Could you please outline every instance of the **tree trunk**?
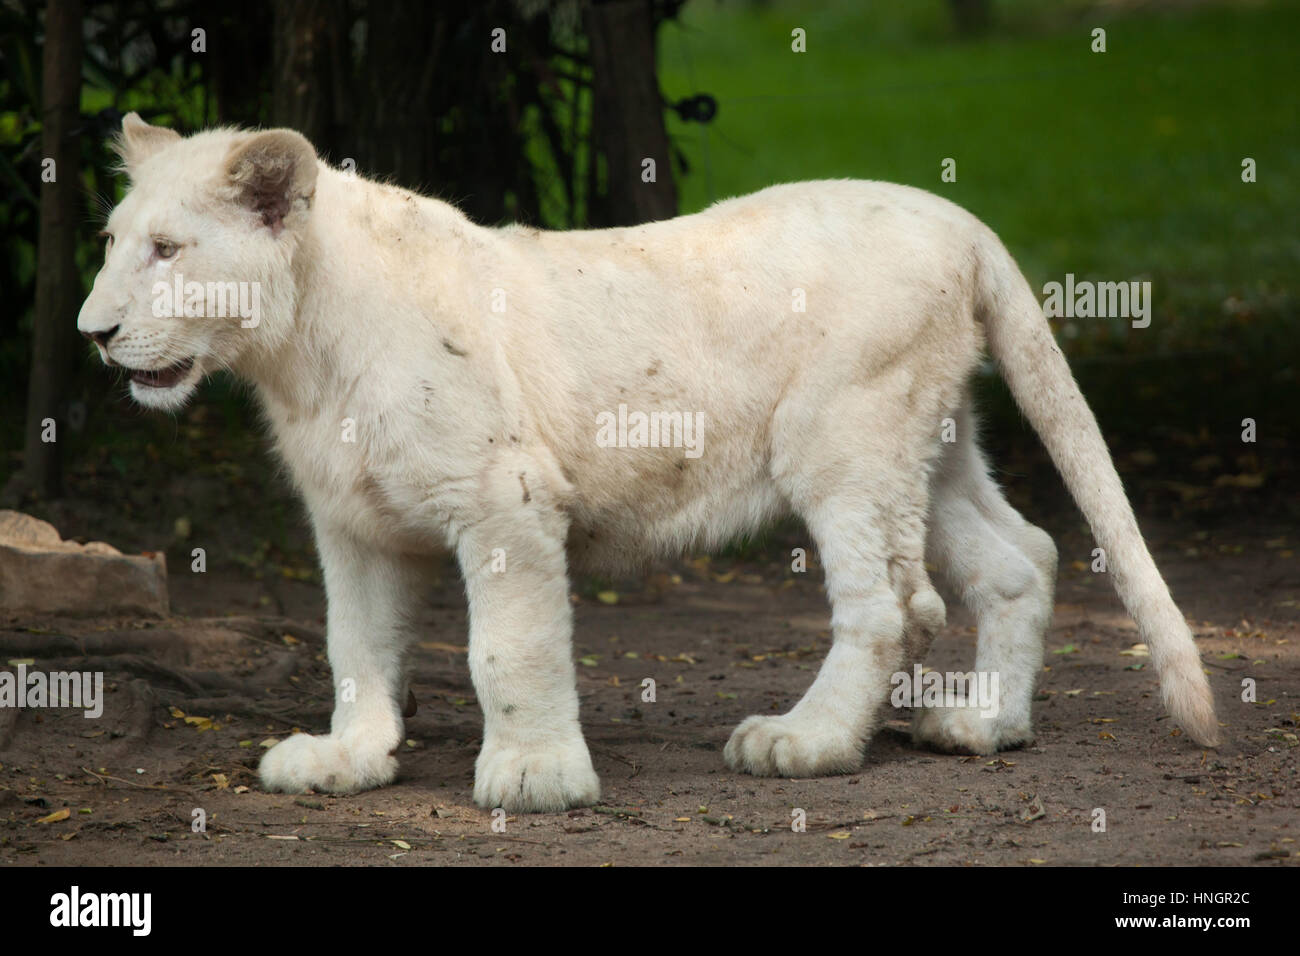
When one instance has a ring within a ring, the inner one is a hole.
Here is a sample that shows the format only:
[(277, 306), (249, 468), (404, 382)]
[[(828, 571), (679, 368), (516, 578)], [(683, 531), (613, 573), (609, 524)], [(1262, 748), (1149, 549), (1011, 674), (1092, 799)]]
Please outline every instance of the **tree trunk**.
[(971, 36), (987, 32), (992, 22), (992, 10), (990, 0), (948, 0), (958, 33), (964, 36)]
[(273, 124), (302, 132), (323, 155), (336, 149), (339, 130), (347, 114), (350, 61), (348, 55), (348, 12), (345, 0), (281, 0), (275, 6), (273, 34), (274, 62), (271, 120)]
[[(656, 50), (652, 0), (612, 0), (594, 3), (585, 13), (593, 76), (592, 144), (594, 151), (605, 159), (604, 193), (592, 197), (588, 224), (594, 227), (628, 225), (669, 218), (677, 214), (677, 196), (670, 161), (670, 152), (656, 70)], [(654, 160), (654, 181), (646, 182), (646, 160)]]
[[(67, 393), (74, 350), (76, 319), (83, 291), (75, 259), (78, 213), (80, 149), (74, 132), (78, 124), (82, 49), (82, 5), (80, 0), (51, 0), (46, 12), (42, 92), (42, 160), (54, 160), (54, 182), (41, 182), (33, 345), (27, 408), (24, 473), (26, 487), (54, 498), (62, 492), (61, 444), (67, 437)], [(56, 421), (55, 441), (42, 441), (47, 418)]]
[[(420, 0), (392, 0), (368, 8), (366, 47), (357, 86), (366, 102), (350, 132), (353, 138), (352, 151), (361, 173), (382, 177), (390, 176), (403, 187), (426, 192), (435, 181), (438, 160), (434, 137), (439, 115), (436, 105), (438, 85), (450, 81), (439, 79), (436, 68), (446, 36), (448, 8), (459, 4), (429, 4)], [(477, 38), (486, 46), (486, 37)]]

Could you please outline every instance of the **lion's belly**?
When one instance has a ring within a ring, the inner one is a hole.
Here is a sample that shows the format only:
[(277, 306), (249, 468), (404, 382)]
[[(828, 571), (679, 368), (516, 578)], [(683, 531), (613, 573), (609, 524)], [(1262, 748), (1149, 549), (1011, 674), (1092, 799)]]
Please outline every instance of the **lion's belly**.
[(653, 408), (639, 413), (633, 408), (613, 410), (566, 448), (557, 449), (557, 458), (573, 486), (569, 548), (571, 561), (578, 570), (611, 573), (630, 570), (656, 557), (677, 554), (690, 549), (711, 550), (770, 521), (785, 511), (786, 503), (771, 475), (769, 441), (766, 421), (730, 421), (713, 411), (687, 410), (695, 417), (693, 428), (677, 430), (675, 417), (667, 433), (654, 427)]
[(732, 487), (688, 499), (669, 502), (661, 511), (653, 502), (627, 500), (624, 507), (592, 508), (581, 502), (573, 511), (568, 550), (571, 566), (578, 573), (613, 575), (637, 572), (656, 559), (691, 552), (707, 553), (758, 529), (788, 512), (788, 506), (770, 479), (758, 479), (739, 489)]

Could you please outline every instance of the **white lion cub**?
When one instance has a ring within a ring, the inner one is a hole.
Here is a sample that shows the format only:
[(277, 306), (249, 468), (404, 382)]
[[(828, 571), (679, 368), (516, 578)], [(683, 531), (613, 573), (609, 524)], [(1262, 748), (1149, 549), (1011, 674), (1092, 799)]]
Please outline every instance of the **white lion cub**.
[[(1057, 555), (1049, 536), (1020, 518), (989, 478), (974, 436), (967, 381), (987, 346), (1106, 552), (1115, 586), (1151, 648), (1166, 708), (1196, 742), (1213, 746), (1218, 733), (1211, 694), (1189, 632), (1146, 548), (1099, 431), (1028, 285), (995, 234), (962, 209), (921, 190), (876, 182), (832, 181), (781, 185), (677, 219), (631, 228), (568, 232), (478, 227), (448, 204), (331, 169), (295, 131), (210, 130), (185, 138), (129, 115), (118, 144), (132, 188), (107, 222), (107, 256), (77, 322), (107, 363), (130, 370), (132, 397), (151, 408), (179, 409), (204, 375), (224, 366), (252, 383), (312, 519), (328, 595), (328, 650), (337, 696), (330, 734), (291, 736), (264, 755), (260, 777), (269, 790), (353, 792), (390, 783), (397, 771), (411, 614), (431, 558), (453, 551), (464, 575), (470, 614), (469, 665), (485, 721), (473, 795), (480, 806), (550, 812), (597, 801), (600, 787), (581, 731), (571, 647), (570, 567), (625, 571), (648, 556), (714, 546), (789, 511), (803, 518), (819, 550), (833, 612), (834, 644), (806, 695), (788, 714), (745, 719), (724, 749), (730, 767), (756, 774), (806, 777), (857, 770), (897, 671), (923, 652), (946, 612), (925, 570), (929, 560), (978, 618), (977, 669), (999, 677), (997, 714), (964, 706), (917, 709), (913, 736), (931, 746), (987, 753), (1031, 740), (1031, 699), (1052, 608)], [(956, 421), (956, 442), (939, 440), (947, 418)]]

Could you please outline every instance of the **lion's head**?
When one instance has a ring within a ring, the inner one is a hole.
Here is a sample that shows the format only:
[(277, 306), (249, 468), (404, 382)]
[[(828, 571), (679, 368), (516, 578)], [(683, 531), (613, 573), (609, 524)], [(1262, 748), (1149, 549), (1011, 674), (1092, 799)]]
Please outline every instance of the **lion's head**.
[(306, 139), (289, 129), (250, 133), (221, 128), (183, 138), (171, 130), (149, 125), (132, 112), (124, 120), (117, 148), (132, 185), (105, 225), (105, 259), (78, 317), (78, 330), (95, 342), (105, 363), (128, 369), (132, 398), (146, 406), (167, 409), (183, 406), (204, 375), (221, 367), (236, 367), (250, 355), (269, 356), (292, 330), (296, 296), (292, 264), (308, 222), (317, 179), (317, 157)]

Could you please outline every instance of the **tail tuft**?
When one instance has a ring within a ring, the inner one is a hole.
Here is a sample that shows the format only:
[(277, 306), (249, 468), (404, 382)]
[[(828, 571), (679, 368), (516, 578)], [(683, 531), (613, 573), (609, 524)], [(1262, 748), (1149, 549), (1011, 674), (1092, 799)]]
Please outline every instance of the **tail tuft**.
[[(1205, 747), (1217, 747), (1221, 740), (1212, 694), (1204, 673), (1199, 655), (1193, 645), (1188, 651), (1179, 653), (1174, 661), (1165, 661), (1163, 667), (1159, 667), (1161, 698), (1167, 711), (1184, 731), (1198, 744)], [(1189, 645), (1192, 639), (1189, 631), (1187, 637)]]

